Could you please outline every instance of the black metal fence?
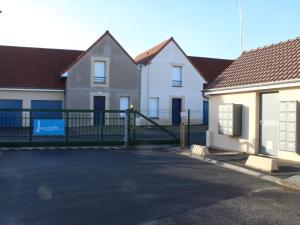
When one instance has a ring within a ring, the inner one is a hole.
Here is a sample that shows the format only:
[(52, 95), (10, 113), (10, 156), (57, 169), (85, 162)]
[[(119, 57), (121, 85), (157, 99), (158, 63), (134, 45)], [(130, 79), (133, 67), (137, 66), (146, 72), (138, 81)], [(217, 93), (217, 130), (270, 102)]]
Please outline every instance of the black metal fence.
[[(201, 110), (189, 110), (183, 111), (184, 117), (181, 118), (180, 123), (183, 123), (185, 126), (185, 145), (188, 146), (195, 144), (206, 145), (206, 132), (208, 128), (207, 121), (205, 121), (205, 113)], [(173, 124), (172, 115), (172, 110), (159, 110), (155, 112), (148, 109), (140, 110), (145, 115), (149, 115), (151, 120), (158, 124), (162, 127), (176, 135), (176, 137), (180, 137), (180, 124)], [(148, 127), (147, 133), (149, 138), (154, 137), (160, 138), (166, 134), (161, 134), (155, 130), (158, 129), (150, 124), (149, 120), (143, 118), (139, 118), (137, 126), (140, 127), (144, 127), (145, 130)], [(207, 117), (206, 119), (208, 119), (208, 114)]]
[(0, 146), (11, 145), (41, 145), (45, 144), (50, 145), (79, 145), (120, 144), (124, 143), (125, 111), (117, 110), (93, 111), (95, 110), (51, 110), (13, 109), (0, 109)]
[[(111, 145), (115, 144), (120, 145), (125, 144), (154, 144), (158, 143), (163, 144), (175, 144), (179, 143), (180, 131), (180, 126), (164, 123), (166, 122), (158, 119), (151, 119), (139, 112), (134, 110), (54, 110), (20, 109), (0, 109), (0, 146), (27, 146), (35, 145), (39, 146), (48, 145)], [(198, 144), (205, 145), (207, 125), (195, 123), (195, 118), (199, 118), (200, 113), (188, 111), (185, 119), (184, 117), (185, 129), (185, 144), (188, 146), (192, 144)]]

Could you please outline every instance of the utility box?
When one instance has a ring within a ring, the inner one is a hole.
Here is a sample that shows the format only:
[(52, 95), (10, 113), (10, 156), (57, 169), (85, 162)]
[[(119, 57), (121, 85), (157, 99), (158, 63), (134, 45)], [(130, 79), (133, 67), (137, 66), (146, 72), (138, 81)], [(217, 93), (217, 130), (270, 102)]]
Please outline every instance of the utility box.
[(280, 101), (280, 105), (279, 128), (279, 151), (297, 152), (299, 153), (298, 147), (300, 135), (299, 137), (299, 102), (297, 101)]
[(241, 135), (242, 125), (242, 105), (240, 104), (220, 104), (218, 108), (218, 133), (221, 134), (232, 136), (239, 136)]

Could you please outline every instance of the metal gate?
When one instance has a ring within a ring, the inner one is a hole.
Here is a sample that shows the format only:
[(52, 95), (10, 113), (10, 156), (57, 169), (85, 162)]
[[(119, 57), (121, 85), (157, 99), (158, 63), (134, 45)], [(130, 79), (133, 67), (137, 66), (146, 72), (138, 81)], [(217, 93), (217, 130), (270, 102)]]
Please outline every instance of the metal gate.
[[(31, 109), (0, 109), (0, 120), (7, 123), (0, 123), (0, 146), (39, 146), (78, 145), (120, 145), (127, 144), (131, 145), (149, 143), (180, 143), (177, 135), (146, 117), (137, 111), (131, 110), (61, 110)], [(18, 126), (8, 126), (15, 123), (20, 120), (20, 116), (15, 115), (21, 115), (21, 121)]]
[[(124, 137), (125, 111), (119, 110), (56, 110), (34, 109), (0, 109), (0, 120), (4, 121), (8, 121), (7, 125), (15, 122), (13, 121), (20, 119), (15, 116), (17, 112), (21, 113), (21, 122), (20, 126), (11, 127), (4, 124), (0, 124), (0, 146), (33, 146), (56, 145), (96, 145), (119, 144), (124, 144)], [(96, 120), (102, 120), (98, 123), (95, 123)]]
[(167, 127), (160, 125), (153, 120), (147, 117), (141, 113), (137, 111), (133, 110), (128, 110), (129, 126), (128, 124), (129, 130), (129, 144), (179, 144), (179, 134), (172, 130), (172, 126)]

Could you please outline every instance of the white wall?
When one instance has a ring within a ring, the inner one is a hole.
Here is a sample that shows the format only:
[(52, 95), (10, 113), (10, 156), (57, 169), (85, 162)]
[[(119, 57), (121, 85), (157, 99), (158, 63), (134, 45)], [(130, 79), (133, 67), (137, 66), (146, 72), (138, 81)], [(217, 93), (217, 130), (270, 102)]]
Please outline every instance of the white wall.
[[(209, 140), (210, 146), (230, 150), (246, 152), (251, 154), (255, 154), (259, 153), (259, 98), (261, 91), (253, 92), (252, 92), (211, 95), (209, 99), (209, 128), (210, 136), (211, 140)], [(231, 137), (226, 135), (218, 134), (218, 104), (230, 103), (241, 104), (243, 105), (242, 116), (242, 135), (239, 137)], [(279, 94), (279, 101), (300, 101), (300, 88), (290, 88), (286, 89), (273, 89), (269, 91), (277, 91)], [(278, 154), (277, 157), (279, 158), (296, 161), (300, 162), (300, 144), (298, 144), (298, 153), (292, 152), (282, 151), (278, 150)], [(273, 110), (279, 110), (278, 108)]]
[[(210, 96), (209, 101), (209, 132), (211, 132), (210, 137), (211, 138), (210, 143), (212, 147), (244, 152), (248, 153), (253, 154), (257, 153), (258, 145), (258, 118), (259, 114), (258, 107), (258, 95), (254, 92), (247, 93), (242, 93), (219, 95), (214, 95)], [(223, 135), (218, 133), (218, 106), (221, 104), (228, 104), (226, 103), (242, 104), (242, 133), (240, 137), (232, 137), (227, 135)]]
[[(204, 80), (193, 66), (172, 40), (152, 61), (149, 65), (143, 67), (141, 75), (142, 76), (141, 85), (141, 108), (142, 112), (147, 114), (148, 106), (148, 99), (152, 97), (159, 97), (159, 111), (161, 112), (165, 111), (167, 113), (160, 113), (160, 119), (170, 120), (170, 114), (172, 109), (171, 102), (171, 98), (182, 98), (182, 111), (189, 110), (187, 109), (202, 111), (203, 105), (203, 100), (202, 93)], [(182, 87), (172, 87), (172, 76), (171, 74), (173, 65), (178, 65), (182, 66)]]

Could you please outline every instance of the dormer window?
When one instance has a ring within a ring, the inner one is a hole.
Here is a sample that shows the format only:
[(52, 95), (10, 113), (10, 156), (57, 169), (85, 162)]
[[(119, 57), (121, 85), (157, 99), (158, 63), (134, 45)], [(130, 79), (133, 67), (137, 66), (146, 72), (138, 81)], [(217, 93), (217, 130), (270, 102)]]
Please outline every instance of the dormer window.
[(172, 87), (182, 87), (182, 67), (180, 66), (172, 66)]

